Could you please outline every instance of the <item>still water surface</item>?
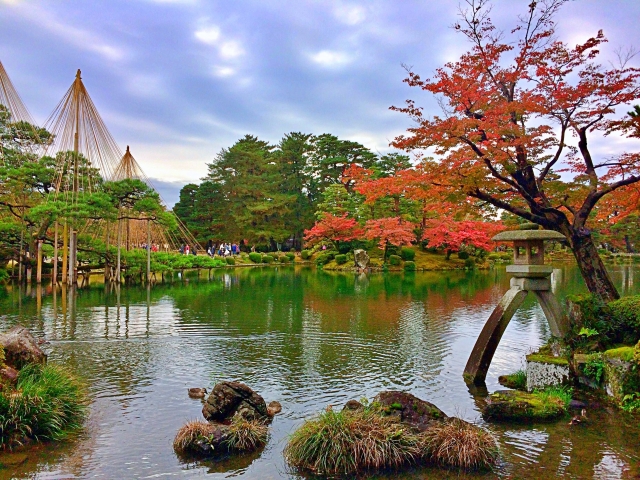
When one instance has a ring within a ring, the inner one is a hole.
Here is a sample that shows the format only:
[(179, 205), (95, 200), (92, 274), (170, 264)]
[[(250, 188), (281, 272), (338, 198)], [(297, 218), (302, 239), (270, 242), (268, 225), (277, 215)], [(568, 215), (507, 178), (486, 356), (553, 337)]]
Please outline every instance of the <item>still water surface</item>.
[[(49, 360), (71, 366), (89, 381), (93, 401), (86, 430), (75, 440), (28, 450), (29, 460), (19, 467), (0, 470), (0, 478), (102, 478), (109, 479), (191, 477), (266, 479), (299, 478), (283, 463), (282, 452), (288, 435), (304, 420), (329, 405), (340, 406), (350, 399), (370, 398), (383, 389), (403, 389), (434, 403), (447, 413), (484, 425), (472, 394), (462, 380), (462, 370), (476, 338), (490, 312), (508, 287), (508, 276), (500, 269), (483, 272), (449, 272), (365, 275), (337, 274), (306, 268), (283, 267), (218, 270), (210, 278), (191, 276), (183, 282), (115, 291), (98, 284), (73, 294), (45, 289), (40, 299), (35, 291), (9, 287), (0, 291), (0, 329), (20, 322), (48, 340)], [(638, 418), (617, 412), (592, 412), (589, 424), (569, 428), (567, 421), (537, 426), (491, 426), (499, 438), (504, 460), (498, 471), (473, 478), (637, 478), (640, 473), (640, 428)], [(170, 443), (184, 421), (201, 418), (201, 403), (187, 397), (187, 387), (208, 386), (222, 379), (239, 379), (258, 391), (267, 401), (279, 400), (284, 411), (274, 419), (270, 441), (261, 454), (222, 462), (199, 462), (177, 458)], [(525, 354), (548, 339), (549, 331), (542, 310), (529, 298), (508, 327), (486, 380), (489, 392), (499, 388), (497, 376), (522, 368)], [(559, 265), (553, 275), (554, 290), (561, 297), (584, 289), (576, 267)], [(615, 282), (624, 293), (640, 293), (640, 269), (630, 266), (611, 266)], [(391, 479), (461, 478), (457, 473), (424, 468), (377, 477)]]

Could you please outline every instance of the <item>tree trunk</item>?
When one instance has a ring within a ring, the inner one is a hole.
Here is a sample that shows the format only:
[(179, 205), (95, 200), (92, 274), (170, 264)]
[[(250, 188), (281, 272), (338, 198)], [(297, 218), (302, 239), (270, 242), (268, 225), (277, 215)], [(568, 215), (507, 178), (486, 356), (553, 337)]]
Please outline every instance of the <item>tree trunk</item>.
[(634, 250), (632, 246), (628, 235), (625, 235), (624, 238), (627, 251), (627, 253), (634, 253)]
[(619, 295), (599, 255), (590, 233), (577, 231), (572, 233), (570, 240), (572, 249), (579, 268), (589, 291), (594, 294), (598, 295), (603, 301), (607, 302), (618, 299)]

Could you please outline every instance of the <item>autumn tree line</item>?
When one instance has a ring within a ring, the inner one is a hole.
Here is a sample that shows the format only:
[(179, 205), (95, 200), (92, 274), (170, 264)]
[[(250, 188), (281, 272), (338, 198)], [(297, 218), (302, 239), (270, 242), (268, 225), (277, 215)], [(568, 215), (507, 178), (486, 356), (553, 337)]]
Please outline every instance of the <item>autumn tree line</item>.
[(597, 61), (607, 40), (602, 30), (574, 47), (558, 38), (556, 26), (570, 6), (566, 0), (532, 1), (524, 12), (515, 15), (511, 30), (502, 31), (491, 21), (491, 0), (465, 0), (455, 29), (470, 48), (457, 60), (445, 64), (427, 79), (408, 68), (405, 83), (418, 94), (435, 95), (441, 111), (425, 111), (414, 98), (391, 109), (407, 115), (413, 124), (391, 144), (400, 151), (414, 155), (412, 165), (404, 154), (377, 156), (358, 145), (327, 135), (289, 134), (276, 147), (249, 136), (221, 152), (209, 166), (209, 173), (200, 186), (190, 185), (183, 190), (176, 211), (204, 239), (218, 234), (272, 245), (293, 237), (299, 246), (307, 229), (307, 239), (314, 241), (331, 233), (335, 242), (363, 235), (373, 237), (372, 230), (397, 232), (399, 242), (410, 226), (418, 243), (440, 231), (443, 238), (452, 239), (459, 230), (482, 232), (493, 222), (480, 222), (499, 214), (561, 233), (574, 255), (588, 289), (608, 301), (619, 296), (597, 250), (604, 241), (619, 244), (622, 236), (626, 250), (634, 249), (640, 200), (640, 154), (635, 143), (629, 143), (631, 150), (609, 155), (591, 150), (592, 139), (609, 142), (616, 138), (640, 139), (640, 108), (634, 106), (640, 98), (640, 71), (634, 49), (618, 50), (614, 60)]
[(383, 248), (421, 242), (431, 247), (443, 247), (456, 251), (462, 246), (490, 249), (488, 236), (500, 223), (495, 221), (483, 222), (486, 210), (459, 209), (452, 198), (449, 213), (445, 215), (442, 208), (434, 209), (434, 197), (430, 197), (431, 188), (420, 181), (420, 165), (414, 167), (408, 155), (397, 153), (378, 155), (357, 142), (342, 140), (331, 134), (314, 135), (295, 132), (286, 135), (276, 146), (248, 134), (228, 148), (222, 150), (208, 167), (209, 172), (200, 185), (190, 184), (183, 187), (174, 211), (201, 243), (241, 240), (246, 249), (254, 247), (258, 250), (296, 249), (322, 242), (337, 249), (348, 247), (355, 241), (377, 243)]

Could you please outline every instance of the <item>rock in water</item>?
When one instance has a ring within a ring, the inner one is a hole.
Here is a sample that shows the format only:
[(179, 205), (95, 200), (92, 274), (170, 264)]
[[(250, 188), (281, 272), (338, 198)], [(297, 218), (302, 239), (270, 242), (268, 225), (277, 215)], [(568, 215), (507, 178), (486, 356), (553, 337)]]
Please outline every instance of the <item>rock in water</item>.
[(226, 381), (215, 385), (205, 402), (202, 411), (204, 417), (207, 421), (216, 422), (222, 422), (229, 421), (236, 413), (247, 420), (267, 421), (270, 419), (264, 399), (245, 384), (235, 381), (232, 382)]
[(26, 328), (20, 325), (16, 325), (6, 332), (0, 335), (0, 345), (4, 348), (5, 354), (5, 363), (19, 370), (26, 364), (34, 363), (38, 363), (42, 364), (46, 363), (47, 357), (45, 353), (39, 347), (36, 340)]
[(384, 391), (375, 396), (373, 401), (379, 403), (391, 415), (397, 416), (401, 422), (409, 425), (421, 431), (426, 430), (431, 422), (438, 421), (442, 421), (448, 419), (447, 415), (432, 403), (422, 400), (407, 392), (395, 391)]
[(354, 260), (356, 268), (365, 269), (369, 266), (370, 259), (366, 251), (362, 249), (355, 249), (354, 252)]

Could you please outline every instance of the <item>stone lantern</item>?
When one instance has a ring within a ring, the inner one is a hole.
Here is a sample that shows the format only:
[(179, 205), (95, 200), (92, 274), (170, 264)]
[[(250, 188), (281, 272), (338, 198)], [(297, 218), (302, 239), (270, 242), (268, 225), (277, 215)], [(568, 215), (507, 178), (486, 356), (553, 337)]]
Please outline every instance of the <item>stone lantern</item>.
[(551, 240), (564, 240), (564, 236), (558, 232), (546, 230), (518, 230), (502, 232), (493, 237), (493, 241), (512, 241), (514, 252), (513, 264), (506, 267), (506, 271), (511, 274), (510, 287), (492, 313), (480, 334), (466, 365), (464, 373), (465, 381), (476, 384), (483, 383), (498, 344), (512, 317), (527, 296), (528, 292), (532, 292), (538, 300), (549, 323), (552, 335), (562, 337), (568, 332), (568, 324), (557, 300), (551, 290), (550, 276), (553, 270), (552, 266), (544, 264), (544, 242)]

